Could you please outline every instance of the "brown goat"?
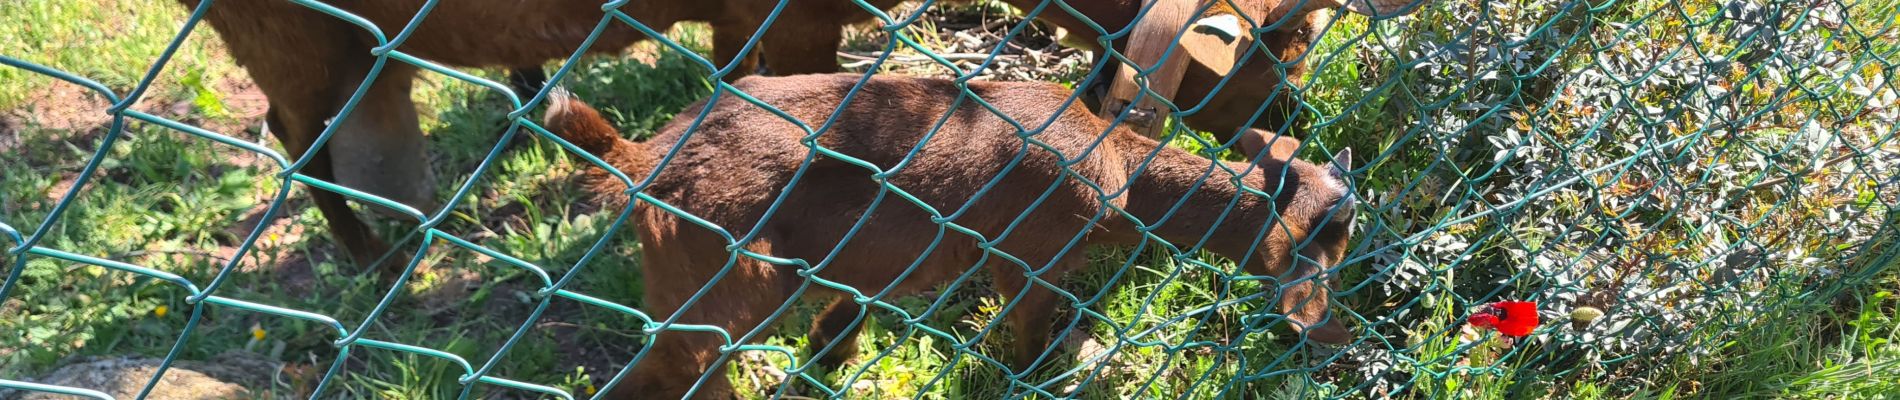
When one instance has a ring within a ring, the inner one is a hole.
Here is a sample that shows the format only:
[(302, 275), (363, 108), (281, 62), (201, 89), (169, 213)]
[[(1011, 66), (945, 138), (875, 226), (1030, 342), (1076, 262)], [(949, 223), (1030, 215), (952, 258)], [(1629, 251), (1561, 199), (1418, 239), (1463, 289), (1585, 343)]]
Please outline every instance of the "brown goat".
[[(1339, 168), (1328, 168), (1297, 160), (1264, 160), (1256, 165), (1208, 160), (1118, 127), (1114, 129), (1081, 106), (1066, 102), (1071, 92), (1049, 83), (969, 82), (968, 90), (1030, 129), (1056, 116), (1046, 128), (1026, 134), (1054, 149), (1028, 144), (1013, 125), (971, 101), (955, 102), (961, 92), (950, 80), (872, 77), (846, 106), (838, 108), (861, 75), (832, 74), (743, 78), (734, 86), (815, 128), (839, 113), (816, 144), (891, 172), (887, 177), (831, 156), (817, 156), (795, 181), (810, 153), (805, 132), (791, 122), (740, 99), (716, 94), (702, 125), (688, 131), (708, 100), (688, 107), (648, 142), (628, 142), (587, 104), (557, 95), (544, 118), (550, 130), (638, 181), (661, 167), (643, 193), (740, 236), (757, 227), (757, 238), (742, 245), (747, 252), (818, 263), (810, 275), (857, 289), (874, 300), (910, 294), (947, 283), (978, 265), (988, 265), (996, 291), (1016, 302), (1006, 318), (1016, 334), (1011, 362), (1017, 371), (1032, 369), (1049, 345), (1048, 326), (1059, 296), (1029, 280), (1030, 272), (1049, 284), (1086, 265), (1085, 248), (1098, 245), (1134, 245), (1146, 240), (1133, 218), (1153, 226), (1152, 233), (1185, 249), (1196, 244), (1242, 263), (1249, 274), (1276, 278), (1277, 308), (1306, 339), (1344, 344), (1352, 335), (1329, 311), (1328, 269), (1341, 259), (1349, 238), (1353, 204)], [(866, 309), (845, 293), (807, 284), (796, 267), (735, 256), (723, 235), (641, 200), (632, 215), (643, 250), (645, 309), (657, 320), (720, 327), (737, 339), (768, 334), (775, 309), (805, 296), (833, 299), (813, 327), (814, 349), (833, 347), (820, 362), (835, 366), (855, 352), (856, 322)], [(662, 330), (615, 398), (679, 398), (703, 378), (694, 398), (725, 398), (733, 390), (720, 369), (722, 337), (711, 333)], [(627, 186), (607, 170), (589, 167), (583, 182), (611, 206), (625, 206)], [(946, 215), (963, 210), (948, 222), (984, 235), (981, 239), (944, 230), (923, 207), (881, 191), (880, 178)], [(665, 166), (656, 164), (677, 145), (681, 149)], [(783, 195), (775, 215), (765, 213)]]
[[(288, 1), (221, 1), (208, 8), (204, 19), (219, 35), (238, 64), (245, 68), (269, 101), (267, 127), (293, 156), (305, 154), (375, 65), (375, 38), (364, 28)], [(436, 6), (396, 50), (450, 66), (524, 68), (571, 55), (605, 15), (599, 1), (552, 0), (510, 1), (452, 1)], [(388, 61), (353, 112), (340, 122), (325, 148), (312, 153), (304, 174), (354, 188), (429, 212), (438, 202), (410, 92), (418, 68), (397, 60)], [(758, 52), (770, 53), (772, 70), (787, 74), (836, 72), (835, 55), (843, 26), (873, 17), (850, 0), (803, 1), (785, 8), (754, 51), (726, 78), (735, 79), (756, 69)], [(733, 0), (677, 1), (631, 1), (620, 9), (654, 30), (663, 31), (680, 21), (709, 21), (713, 26), (714, 61), (722, 66), (737, 57), (745, 42), (765, 20), (780, 0)], [(350, 209), (342, 195), (316, 189), (311, 196), (328, 221), (333, 236), (356, 263), (367, 266), (388, 249)], [(397, 37), (427, 0), (334, 0), (325, 2), (366, 19), (388, 37)], [(645, 38), (629, 25), (613, 21), (587, 52), (614, 52)], [(888, 9), (900, 0), (869, 0), (869, 4)], [(188, 7), (198, 7), (201, 0), (179, 0)], [(385, 265), (401, 266), (403, 259)]]
[[(1424, 0), (1276, 0), (1271, 1), (1215, 0), (1213, 7), (1250, 16), (1261, 28), (1275, 27), (1255, 36), (1268, 53), (1255, 55), (1235, 71), (1226, 86), (1219, 86), (1228, 67), (1213, 67), (1191, 58), (1173, 100), (1184, 111), (1206, 102), (1201, 109), (1182, 118), (1187, 126), (1213, 133), (1222, 143), (1242, 134), (1241, 151), (1251, 157), (1270, 145), (1274, 157), (1284, 157), (1298, 146), (1297, 138), (1304, 137), (1298, 125), (1288, 123), (1295, 118), (1298, 103), (1292, 88), (1304, 78), (1307, 52), (1329, 20), (1315, 11), (1344, 6), (1345, 10), (1366, 15), (1389, 16), (1409, 11)], [(1080, 1), (1068, 0), (1067, 4), (1109, 33), (1115, 33), (1128, 27), (1142, 10), (1144, 0), (1106, 0)], [(1094, 28), (1076, 16), (1052, 4), (1036, 17), (1063, 28), (1070, 36), (1062, 39), (1067, 45), (1097, 49), (1100, 37)], [(1106, 68), (1093, 91), (1105, 91), (1118, 60), (1109, 60)], [(1003, 0), (1024, 12), (1040, 6), (1046, 0)], [(1110, 44), (1116, 48), (1126, 50), (1128, 37), (1124, 36)], [(1099, 109), (1098, 97), (1087, 97), (1090, 109)], [(1249, 125), (1249, 120), (1264, 106), (1265, 110)]]

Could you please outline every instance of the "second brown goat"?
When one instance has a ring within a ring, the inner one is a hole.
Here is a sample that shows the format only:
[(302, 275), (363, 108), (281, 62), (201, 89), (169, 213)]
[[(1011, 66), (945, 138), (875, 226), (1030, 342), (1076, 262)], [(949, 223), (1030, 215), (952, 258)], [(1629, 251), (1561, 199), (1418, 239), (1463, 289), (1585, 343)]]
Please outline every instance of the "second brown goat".
[[(290, 155), (310, 154), (302, 173), (407, 205), (427, 214), (440, 206), (411, 90), (420, 68), (398, 60), (377, 61), (378, 37), (397, 38), (413, 23), (413, 30), (394, 50), (447, 66), (524, 68), (580, 52), (615, 53), (646, 37), (629, 24), (610, 22), (589, 48), (578, 48), (606, 16), (601, 1), (563, 0), (469, 0), (438, 3), (425, 0), (332, 0), (319, 2), (359, 17), (378, 32), (295, 2), (276, 0), (225, 1), (208, 4), (203, 0), (177, 0), (189, 8), (207, 7), (203, 21), (216, 31), (235, 62), (244, 68), (269, 101), (265, 124)], [(753, 72), (768, 53), (770, 70), (785, 74), (837, 72), (836, 57), (843, 26), (873, 19), (857, 2), (846, 0), (789, 2), (750, 55), (739, 52), (782, 3), (778, 0), (663, 0), (628, 2), (617, 9), (659, 32), (683, 21), (705, 21), (712, 26), (713, 61), (722, 66), (737, 60), (729, 79)], [(331, 234), (354, 263), (367, 268), (390, 248), (351, 209), (342, 195), (324, 190), (310, 190), (311, 200), (326, 217)], [(332, 121), (372, 70), (378, 74), (348, 117)], [(408, 261), (406, 253), (380, 264), (384, 273), (395, 272)], [(324, 147), (309, 152), (324, 131), (334, 130)], [(866, 4), (887, 9), (899, 0), (869, 0)]]
[[(1266, 277), (1280, 313), (1303, 338), (1322, 343), (1346, 343), (1353, 336), (1329, 311), (1331, 270), (1345, 253), (1354, 203), (1340, 167), (1323, 167), (1303, 161), (1267, 159), (1255, 165), (1210, 160), (1108, 124), (1069, 99), (1069, 90), (1046, 83), (969, 82), (968, 90), (1030, 129), (1051, 120), (1041, 131), (1027, 133), (970, 100), (956, 102), (962, 90), (951, 80), (873, 77), (840, 109), (861, 75), (829, 74), (743, 78), (735, 87), (816, 128), (837, 115), (814, 143), (890, 172), (883, 176), (844, 159), (812, 154), (806, 131), (784, 118), (730, 95), (692, 105), (647, 142), (628, 141), (586, 104), (563, 95), (553, 99), (544, 119), (549, 129), (639, 182), (659, 168), (642, 193), (743, 237), (758, 228), (757, 237), (741, 246), (746, 252), (811, 262), (810, 276), (855, 288), (872, 300), (914, 294), (949, 282), (982, 264), (992, 273), (995, 291), (1016, 303), (1005, 318), (1016, 333), (1010, 361), (1016, 371), (1032, 369), (1049, 347), (1051, 323), (1059, 298), (1048, 286), (1086, 265), (1086, 247), (1141, 244), (1145, 230), (1183, 249), (1201, 247), (1237, 261), (1249, 274)], [(801, 298), (829, 298), (832, 302), (813, 325), (813, 350), (830, 348), (819, 362), (835, 366), (856, 353), (854, 336), (865, 307), (843, 292), (807, 283), (799, 268), (735, 255), (725, 235), (641, 200), (631, 217), (643, 247), (644, 309), (657, 321), (720, 327), (738, 341), (768, 335), (776, 309)], [(721, 334), (661, 329), (647, 353), (612, 394), (622, 398), (729, 398), (734, 390), (722, 371)], [(611, 207), (625, 207), (627, 184), (605, 169), (588, 167), (584, 185)], [(882, 187), (880, 180), (931, 206), (948, 223), (984, 235), (978, 239), (932, 221), (934, 214)], [(693, 130), (690, 123), (708, 106), (703, 123)], [(662, 166), (659, 161), (678, 145), (678, 154)], [(1346, 150), (1334, 162), (1349, 163)], [(1049, 146), (1029, 144), (1024, 135)]]

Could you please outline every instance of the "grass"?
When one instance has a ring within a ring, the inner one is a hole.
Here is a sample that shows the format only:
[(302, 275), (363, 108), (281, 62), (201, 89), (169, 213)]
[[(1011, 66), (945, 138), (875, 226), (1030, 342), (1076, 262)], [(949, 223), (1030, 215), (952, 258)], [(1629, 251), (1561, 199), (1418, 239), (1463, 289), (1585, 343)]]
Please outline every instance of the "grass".
[[(1413, 398), (1656, 398), (1699, 397), (1875, 398), (1900, 394), (1899, 274), (1892, 257), (1852, 259), (1837, 268), (1846, 279), (1824, 291), (1785, 293), (1783, 307), (1734, 313), (1732, 321), (1684, 336), (1701, 353), (1623, 364), (1564, 361), (1583, 351), (1572, 343), (1528, 343), (1516, 349), (1474, 342), (1455, 329), (1470, 302), (1538, 289), (1537, 279), (1504, 268), (1510, 251), (1554, 247), (1563, 232), (1519, 227), (1499, 217), (1443, 228), (1469, 246), (1464, 259), (1426, 274), (1434, 290), (1386, 293), (1362, 287), (1345, 300), (1392, 343), (1373, 343), (1409, 358), (1390, 373), (1409, 377), (1389, 395)], [(584, 395), (598, 389), (639, 347), (638, 319), (610, 310), (560, 300), (532, 321), (538, 276), (466, 249), (437, 243), (389, 313), (363, 324), (388, 288), (337, 257), (320, 218), (298, 187), (290, 197), (290, 216), (275, 224), (217, 292), (220, 296), (332, 316), (368, 339), (430, 347), (481, 365), (523, 324), (533, 327), (490, 374)], [(1223, 283), (1211, 270), (1233, 270), (1232, 262), (1204, 254), (1185, 264), (1161, 250), (1100, 249), (1089, 254), (1096, 267), (1062, 283), (1084, 299), (1110, 287), (1091, 309), (1108, 320), (1067, 313), (1074, 339), (1046, 369), (1024, 380), (1061, 395), (1074, 380), (1059, 373), (1074, 367), (1096, 375), (1080, 398), (1170, 397), (1237, 398), (1374, 395), (1350, 364), (1308, 369), (1310, 354), (1288, 352), (1284, 328), (1261, 329), (1243, 316), (1268, 307), (1256, 300), (1190, 316), (1187, 311), (1262, 289), (1254, 282)], [(130, 122), (95, 175), (39, 246), (139, 265), (179, 275), (201, 285), (216, 276), (278, 187), (275, 167), (241, 151), (148, 123)], [(1381, 114), (1400, 109), (1413, 122), (1440, 117), (1420, 110), (1437, 99), (1408, 98), (1432, 78), (1356, 52), (1360, 33), (1414, 40), (1346, 17), (1317, 49), (1342, 56), (1314, 70), (1306, 99), (1327, 124), (1310, 143), (1352, 147), (1372, 156), (1359, 185), (1367, 193), (1399, 193), (1376, 204), (1391, 215), (1368, 216), (1367, 243), (1409, 235), (1469, 210), (1427, 197), (1473, 191), (1485, 163), (1467, 162), (1471, 149), (1419, 137)], [(191, 308), (183, 288), (108, 268), (29, 254), (19, 288), (0, 307), (0, 337), (0, 380), (39, 376), (74, 356), (163, 356), (178, 340)], [(1002, 305), (979, 281), (941, 291), (952, 299), (919, 323), (940, 333), (908, 329), (897, 313), (871, 311), (858, 360), (843, 371), (814, 371), (789, 386), (806, 397), (837, 389), (856, 397), (998, 398), (1025, 389), (974, 355), (1003, 355), (1010, 333), (1000, 330), (960, 353), (957, 343), (976, 339)], [(545, 141), (534, 140), (504, 154), (439, 229), (563, 275), (609, 227), (614, 210), (599, 210), (570, 179), (582, 166)], [(50, 212), (104, 139), (103, 103), (71, 85), (16, 68), (0, 68), (0, 197), (0, 221), (29, 234)], [(106, 2), (0, 2), (0, 53), (88, 77), (124, 94), (135, 86), (178, 27), (185, 10), (166, 0)], [(712, 87), (683, 55), (642, 44), (629, 57), (585, 59), (563, 84), (598, 106), (625, 132), (646, 136)], [(135, 109), (275, 147), (257, 128), (261, 106), (211, 34), (201, 26)], [(181, 359), (203, 359), (242, 348), (291, 366), (272, 394), (305, 391), (336, 356), (334, 331), (319, 324), (213, 306), (184, 344)], [(506, 126), (503, 96), (438, 74), (424, 74), (416, 94), (444, 198), (463, 182)], [(326, 394), (348, 398), (452, 398), (463, 367), (438, 357), (358, 347)], [(641, 297), (637, 244), (619, 234), (572, 286), (576, 291), (637, 308)], [(750, 396), (777, 391), (793, 361), (781, 353), (747, 352), (728, 374)], [(1762, 202), (1749, 212), (1784, 231), (1812, 225), (1832, 204)], [(809, 359), (804, 334), (816, 304), (803, 304), (762, 343), (790, 348)], [(1861, 187), (1856, 200), (1863, 211), (1892, 205), (1880, 187)], [(690, 24), (672, 33), (704, 54), (704, 29)], [(1539, 133), (1560, 139), (1584, 135), (1547, 116)], [(534, 397), (529, 393), (478, 384), (476, 393), (490, 397)], [(1076, 354), (1101, 345), (1119, 349), (1096, 365)], [(915, 316), (935, 299), (914, 297), (892, 301)], [(1795, 110), (1838, 116), (1839, 103), (1794, 105)], [(1552, 196), (1554, 209), (1581, 209), (1596, 202)], [(1615, 197), (1621, 178), (1605, 178), (1594, 195)], [(1794, 132), (1747, 138), (1765, 146), (1788, 141)], [(1205, 138), (1180, 137), (1172, 145), (1200, 152)], [(921, 25), (906, 32), (927, 45), (937, 38)], [(1685, 240), (1650, 246), (1681, 249), (1714, 239)], [(1346, 282), (1371, 282), (1372, 272), (1350, 271)], [(1556, 63), (1583, 69), (1586, 59), (1573, 55)], [(383, 222), (386, 238), (412, 227)], [(1452, 18), (1447, 10), (1428, 10), (1422, 18)], [(1631, 14), (1654, 9), (1652, 2), (1629, 6)], [(1771, 231), (1732, 228), (1731, 237)], [(1398, 251), (1427, 253), (1428, 247), (1407, 245)], [(1795, 281), (1782, 290), (1813, 288)], [(1890, 6), (1873, 17), (1892, 19)]]

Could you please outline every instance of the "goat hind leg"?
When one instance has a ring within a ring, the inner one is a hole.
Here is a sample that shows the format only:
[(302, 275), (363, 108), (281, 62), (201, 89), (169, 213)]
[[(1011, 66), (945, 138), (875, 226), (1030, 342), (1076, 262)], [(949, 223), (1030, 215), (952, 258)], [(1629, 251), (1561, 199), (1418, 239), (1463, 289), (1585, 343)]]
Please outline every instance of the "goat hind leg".
[[(551, 82), (547, 82), (547, 76), (545, 68), (538, 66), (511, 69), (508, 74), (508, 84), (511, 91), (519, 101), (528, 102)], [(528, 141), (532, 134), (524, 129), (515, 136), (507, 145), (511, 149)]]
[(537, 66), (512, 69), (509, 74), (509, 86), (514, 93), (521, 101), (526, 102), (534, 96), (545, 87), (547, 78), (544, 68)]

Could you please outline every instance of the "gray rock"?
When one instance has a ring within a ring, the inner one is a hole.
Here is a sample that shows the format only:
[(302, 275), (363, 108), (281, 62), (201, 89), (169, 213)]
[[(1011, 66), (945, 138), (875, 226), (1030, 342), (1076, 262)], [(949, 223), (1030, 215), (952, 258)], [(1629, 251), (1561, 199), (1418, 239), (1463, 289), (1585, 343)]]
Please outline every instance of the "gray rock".
[[(280, 364), (249, 352), (236, 351), (226, 353), (208, 361), (175, 361), (146, 399), (171, 400), (255, 399), (272, 397), (269, 387)], [(142, 357), (81, 357), (37, 379), (27, 380), (37, 383), (95, 390), (123, 399), (133, 399), (157, 370), (163, 359)], [(75, 397), (48, 393), (0, 390), (0, 399), (37, 400), (70, 399)]]

